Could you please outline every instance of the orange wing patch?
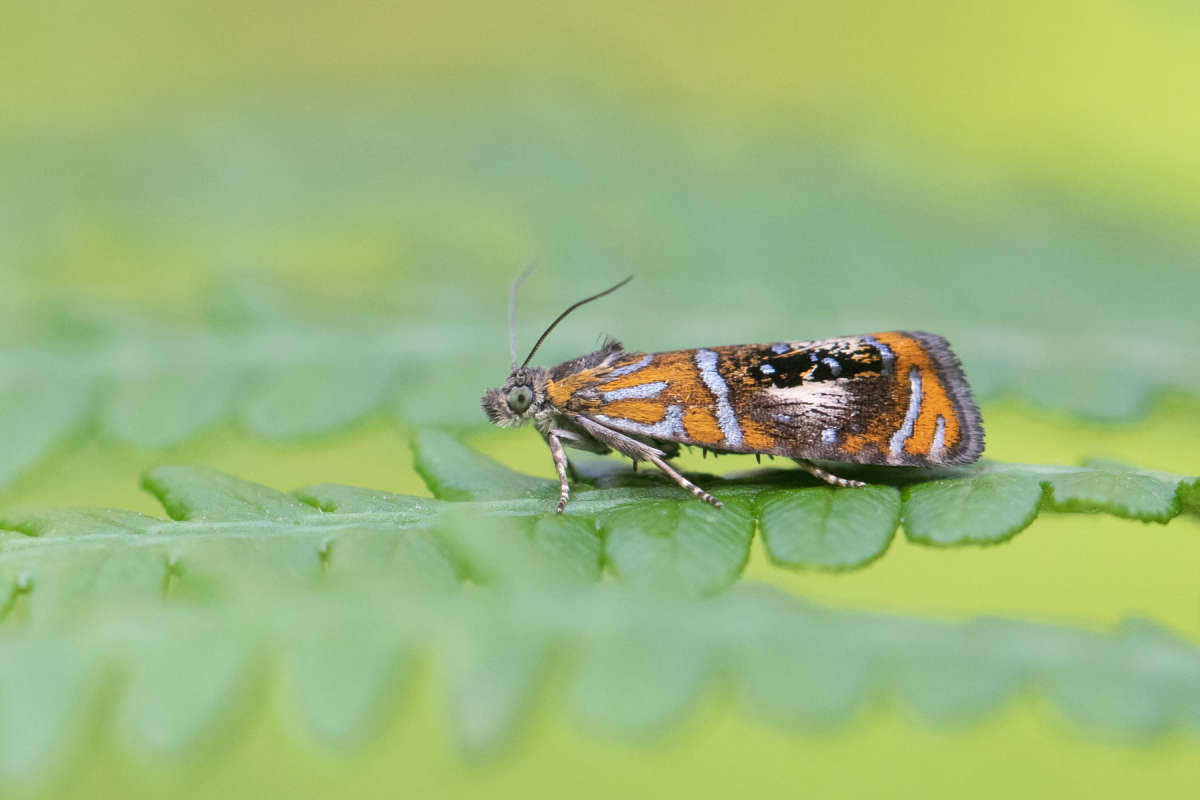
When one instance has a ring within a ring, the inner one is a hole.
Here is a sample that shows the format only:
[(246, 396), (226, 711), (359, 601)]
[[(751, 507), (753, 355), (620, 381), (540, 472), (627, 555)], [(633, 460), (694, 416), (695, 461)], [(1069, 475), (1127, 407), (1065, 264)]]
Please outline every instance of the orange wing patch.
[(708, 408), (692, 406), (685, 409), (683, 419), (684, 430), (688, 437), (697, 444), (711, 446), (716, 445), (723, 441), (724, 435), (715, 416)]
[[(630, 388), (659, 381), (671, 384), (682, 382), (695, 375), (695, 368), (688, 357), (688, 351), (676, 351), (653, 355), (646, 366), (639, 368), (608, 381), (597, 387), (602, 391), (613, 391)], [(618, 371), (622, 368), (634, 366), (646, 357), (638, 353), (636, 358), (631, 357), (613, 365), (613, 370)]]
[[(661, 384), (652, 401), (665, 410), (668, 406), (677, 405), (686, 411), (693, 409), (706, 410), (711, 402), (711, 396), (701, 381), (691, 351), (674, 351), (652, 355), (646, 365), (608, 380), (601, 376), (594, 387), (602, 399), (596, 410), (611, 417), (622, 417), (635, 421), (642, 421), (623, 412), (627, 399), (618, 399), (623, 392), (647, 386)], [(622, 367), (634, 366), (647, 356), (638, 356), (613, 365), (613, 371), (619, 371)], [(604, 398), (604, 393), (617, 394), (617, 398)]]
[(743, 446), (750, 452), (757, 452), (766, 453), (773, 452), (781, 443), (758, 421), (751, 416), (747, 415), (740, 418), (739, 422), (743, 438)]
[(566, 407), (575, 395), (587, 388), (595, 385), (600, 378), (597, 374), (598, 370), (585, 370), (578, 373), (566, 376), (561, 381), (549, 381), (547, 387), (547, 394), (552, 404), (558, 408)]
[(610, 417), (618, 417), (634, 422), (646, 424), (652, 424), (662, 420), (666, 412), (666, 406), (657, 400), (633, 399), (624, 399), (615, 401), (599, 406), (600, 412)]
[(903, 423), (903, 408), (899, 417), (884, 415), (875, 417), (867, 424), (865, 433), (859, 434), (849, 434), (844, 436), (840, 444), (840, 450), (848, 455), (857, 456), (869, 445), (873, 445), (882, 455), (887, 453), (892, 432), (900, 427)]

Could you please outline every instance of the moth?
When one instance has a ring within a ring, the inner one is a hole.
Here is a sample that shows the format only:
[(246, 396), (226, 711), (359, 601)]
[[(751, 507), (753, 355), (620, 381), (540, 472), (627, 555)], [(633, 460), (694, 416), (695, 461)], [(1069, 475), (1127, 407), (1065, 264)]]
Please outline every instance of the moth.
[(811, 475), (838, 487), (860, 487), (867, 484), (838, 476), (817, 463), (923, 467), (966, 464), (977, 460), (985, 447), (982, 420), (957, 358), (944, 338), (930, 333), (895, 331), (817, 340), (711, 347), (655, 353), (627, 351), (618, 341), (608, 340), (596, 351), (547, 369), (528, 364), (548, 335), (571, 312), (624, 286), (632, 277), (570, 306), (547, 327), (522, 364), (516, 365), (515, 294), (528, 269), (511, 285), (509, 303), (511, 370), (502, 387), (487, 390), (480, 404), (492, 424), (514, 428), (532, 421), (549, 446), (561, 488), (556, 511), (561, 514), (568, 503), (570, 466), (565, 447), (603, 454), (615, 451), (637, 462), (649, 462), (700, 499), (720, 509), (721, 502), (683, 476), (668, 463), (685, 444), (717, 452), (789, 457)]

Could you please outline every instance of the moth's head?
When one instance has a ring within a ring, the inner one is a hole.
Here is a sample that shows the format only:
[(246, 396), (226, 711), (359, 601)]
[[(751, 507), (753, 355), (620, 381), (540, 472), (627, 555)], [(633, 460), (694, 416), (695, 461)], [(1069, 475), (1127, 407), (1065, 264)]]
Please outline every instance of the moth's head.
[(575, 303), (562, 312), (545, 330), (521, 365), (517, 366), (517, 355), (515, 321), (516, 292), (520, 284), (533, 268), (531, 263), (510, 286), (509, 301), (509, 332), (512, 369), (505, 383), (499, 388), (487, 389), (481, 401), (481, 406), (491, 422), (502, 427), (516, 427), (525, 423), (549, 406), (546, 391), (549, 376), (545, 369), (527, 366), (542, 343), (555, 326), (576, 308), (610, 293), (631, 280), (632, 276), (605, 290)]
[(487, 389), (481, 401), (482, 409), (493, 424), (503, 427), (514, 427), (522, 425), (527, 422), (546, 406), (547, 400), (546, 391), (548, 376), (544, 369), (536, 367), (521, 367), (513, 370), (500, 388)]

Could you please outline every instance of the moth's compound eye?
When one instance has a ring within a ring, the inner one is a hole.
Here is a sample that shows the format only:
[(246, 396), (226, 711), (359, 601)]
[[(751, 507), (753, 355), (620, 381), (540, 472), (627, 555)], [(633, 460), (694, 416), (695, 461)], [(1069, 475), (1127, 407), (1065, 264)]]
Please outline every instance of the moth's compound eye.
[(526, 410), (532, 402), (533, 398), (533, 392), (528, 386), (520, 385), (510, 390), (507, 396), (507, 403), (510, 409), (515, 413), (520, 413)]

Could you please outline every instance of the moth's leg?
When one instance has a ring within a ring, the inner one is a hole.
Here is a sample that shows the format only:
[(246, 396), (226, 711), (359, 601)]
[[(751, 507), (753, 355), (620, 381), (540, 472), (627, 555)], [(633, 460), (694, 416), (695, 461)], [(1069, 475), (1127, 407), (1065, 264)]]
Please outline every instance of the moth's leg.
[(723, 505), (715, 498), (692, 483), (666, 463), (663, 456), (667, 455), (662, 451), (609, 428), (587, 417), (579, 416), (574, 419), (591, 436), (623, 454), (634, 459), (649, 461), (668, 475), (680, 486), (690, 491), (699, 498), (719, 508)]
[[(549, 429), (548, 433), (552, 433), (559, 439), (562, 446), (578, 449), (600, 454), (606, 454), (611, 452), (610, 448), (590, 437), (577, 432), (559, 427)], [(567, 456), (566, 461), (567, 475), (572, 482), (578, 482), (580, 478), (572, 461)]]
[(810, 462), (799, 459), (795, 459), (796, 462), (802, 469), (815, 477), (832, 485), (845, 488), (859, 488), (867, 486), (865, 482), (839, 477), (825, 470)]
[(560, 483), (560, 496), (555, 513), (562, 514), (569, 499), (568, 462), (565, 450), (559, 437), (553, 430), (546, 433), (546, 439), (549, 445)]
[[(562, 427), (553, 427), (549, 429), (557, 435), (565, 446), (602, 455), (610, 453), (611, 448), (594, 438), (585, 431), (573, 430)], [(570, 421), (559, 420), (560, 423)]]
[(655, 455), (650, 455), (648, 460), (668, 475), (681, 487), (690, 491), (698, 498), (718, 508), (722, 508), (722, 503), (714, 497), (691, 482), (670, 466), (661, 458)]

